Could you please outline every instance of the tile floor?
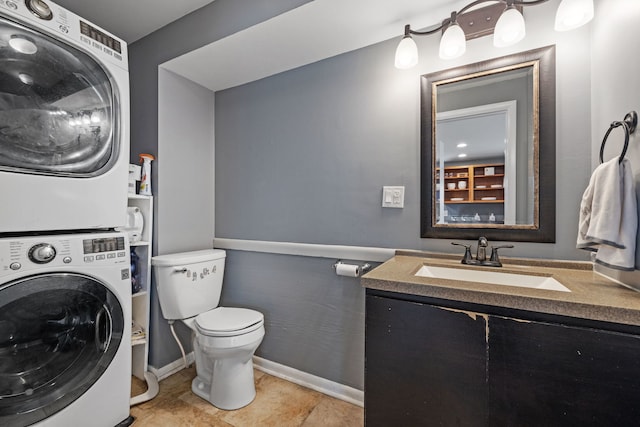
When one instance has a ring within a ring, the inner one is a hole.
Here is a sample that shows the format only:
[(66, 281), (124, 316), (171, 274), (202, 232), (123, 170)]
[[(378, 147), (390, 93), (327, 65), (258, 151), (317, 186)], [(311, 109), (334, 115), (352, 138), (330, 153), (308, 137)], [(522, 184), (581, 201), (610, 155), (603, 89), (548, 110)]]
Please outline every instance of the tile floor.
[[(255, 375), (257, 398), (249, 405), (236, 411), (227, 411), (216, 408), (192, 393), (190, 389), (192, 380), (195, 376), (195, 369), (193, 367), (181, 371), (161, 381), (159, 395), (152, 400), (131, 408), (131, 415), (135, 417), (134, 427), (197, 427), (201, 426), (224, 427), (317, 427), (341, 427), (364, 426), (364, 414), (362, 408), (328, 396), (256, 370)], [(132, 382), (132, 395), (145, 391), (145, 383), (133, 377)]]

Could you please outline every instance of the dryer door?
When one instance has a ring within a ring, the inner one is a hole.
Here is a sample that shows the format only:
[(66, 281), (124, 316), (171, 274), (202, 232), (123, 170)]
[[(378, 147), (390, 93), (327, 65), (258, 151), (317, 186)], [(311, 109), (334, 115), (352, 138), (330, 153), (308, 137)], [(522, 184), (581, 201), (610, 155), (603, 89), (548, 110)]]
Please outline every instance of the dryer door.
[(88, 390), (107, 369), (119, 346), (130, 344), (121, 342), (125, 325), (123, 310), (116, 296), (102, 283), (88, 276), (70, 273), (52, 273), (32, 276), (0, 285), (0, 425), (25, 426), (46, 418), (66, 407)]
[(119, 110), (114, 81), (97, 60), (73, 47), (8, 19), (0, 17), (0, 148), (0, 170), (58, 176), (87, 177), (100, 175), (108, 171), (117, 159), (120, 142), (117, 131)]

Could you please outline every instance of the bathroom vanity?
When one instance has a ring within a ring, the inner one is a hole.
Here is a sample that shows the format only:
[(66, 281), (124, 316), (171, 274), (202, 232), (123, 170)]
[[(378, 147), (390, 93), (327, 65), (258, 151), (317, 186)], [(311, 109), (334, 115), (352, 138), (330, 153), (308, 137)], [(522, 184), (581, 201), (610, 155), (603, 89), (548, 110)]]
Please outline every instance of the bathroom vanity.
[[(437, 254), (400, 252), (395, 257), (362, 277), (362, 283), (366, 290), (365, 397), (365, 418), (367, 427), (397, 425), (524, 426), (581, 425), (637, 425), (640, 415), (637, 399), (640, 391), (640, 295), (593, 272), (590, 263), (531, 260), (503, 260), (504, 266), (498, 269), (461, 265), (458, 258)], [(523, 277), (512, 286), (476, 282), (473, 272), (496, 271), (496, 283), (504, 273)], [(464, 280), (416, 275), (425, 265), (467, 273)], [(517, 285), (536, 277), (558, 281), (566, 290), (541, 289)]]

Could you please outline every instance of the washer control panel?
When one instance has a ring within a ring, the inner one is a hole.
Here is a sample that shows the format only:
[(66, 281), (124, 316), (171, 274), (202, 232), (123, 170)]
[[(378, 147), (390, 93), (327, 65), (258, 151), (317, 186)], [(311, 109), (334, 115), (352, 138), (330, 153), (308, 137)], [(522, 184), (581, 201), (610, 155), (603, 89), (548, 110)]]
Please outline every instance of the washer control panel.
[(74, 234), (0, 238), (0, 277), (12, 274), (41, 270), (45, 268), (54, 268), (69, 269), (75, 266), (89, 266), (98, 268), (102, 266), (111, 266), (119, 264), (130, 265), (129, 245), (124, 233), (93, 233), (72, 235)]

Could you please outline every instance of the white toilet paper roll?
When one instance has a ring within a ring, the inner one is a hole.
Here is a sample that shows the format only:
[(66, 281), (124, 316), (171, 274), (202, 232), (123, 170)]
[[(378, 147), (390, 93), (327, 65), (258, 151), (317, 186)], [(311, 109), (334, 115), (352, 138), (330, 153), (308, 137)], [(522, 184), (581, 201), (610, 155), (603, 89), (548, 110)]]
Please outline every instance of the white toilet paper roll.
[(356, 265), (340, 263), (336, 265), (336, 274), (341, 276), (354, 277), (359, 277), (360, 273), (360, 266)]

